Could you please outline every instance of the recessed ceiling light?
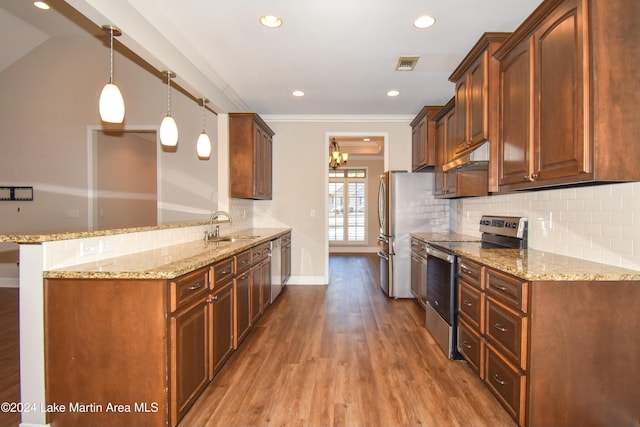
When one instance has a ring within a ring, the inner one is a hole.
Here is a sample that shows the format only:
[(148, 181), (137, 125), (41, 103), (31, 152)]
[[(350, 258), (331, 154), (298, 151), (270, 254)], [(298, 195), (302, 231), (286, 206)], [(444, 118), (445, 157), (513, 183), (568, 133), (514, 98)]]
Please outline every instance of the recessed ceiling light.
[(363, 141), (368, 142), (370, 141), (370, 138), (363, 138)]
[(431, 16), (427, 15), (423, 15), (419, 17), (414, 21), (414, 26), (417, 28), (422, 29), (427, 28), (431, 26), (435, 23), (435, 19)]
[(40, 1), (36, 1), (32, 4), (38, 8), (44, 10), (49, 10), (50, 8), (50, 7), (47, 3)]
[(391, 97), (395, 97), (399, 95), (401, 93), (397, 90), (391, 90), (387, 92), (387, 96)]
[(279, 17), (272, 15), (265, 15), (260, 17), (260, 20), (261, 24), (267, 27), (272, 28), (276, 28), (282, 25), (282, 21)]
[(292, 93), (293, 96), (300, 97), (304, 96), (306, 94), (303, 91), (299, 90), (294, 90)]

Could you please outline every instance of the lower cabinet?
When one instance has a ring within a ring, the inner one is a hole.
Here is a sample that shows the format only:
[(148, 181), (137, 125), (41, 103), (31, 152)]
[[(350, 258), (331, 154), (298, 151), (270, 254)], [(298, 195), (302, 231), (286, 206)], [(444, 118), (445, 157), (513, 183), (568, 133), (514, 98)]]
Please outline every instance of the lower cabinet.
[(640, 370), (636, 355), (640, 350), (637, 337), (640, 326), (640, 313), (637, 309), (640, 298), (640, 281), (568, 280), (524, 280), (461, 256), (458, 266), (458, 349), (473, 370), (483, 379), (486, 386), (520, 426), (529, 427), (554, 425), (558, 427), (611, 425), (634, 426), (640, 418), (640, 390), (637, 386)]
[(234, 335), (234, 283), (233, 279), (229, 279), (226, 283), (215, 287), (219, 289), (210, 296), (211, 308), (212, 340), (212, 371), (210, 376), (211, 380), (220, 369), (235, 348)]
[(412, 237), (411, 242), (411, 292), (421, 306), (426, 309), (426, 272), (427, 268), (426, 251), (426, 243), (418, 239)]
[(171, 406), (175, 409), (172, 414), (172, 423), (177, 423), (208, 384), (210, 379), (210, 362), (209, 335), (211, 319), (210, 313), (209, 296), (202, 298), (195, 303), (171, 315), (170, 320), (170, 341), (171, 345), (170, 356), (172, 368), (171, 373), (171, 383), (175, 385)]
[[(195, 401), (245, 337), (270, 303), (271, 260), (265, 243), (171, 280), (151, 279), (45, 279), (44, 286), (46, 405), (63, 402), (83, 404), (88, 402), (104, 409), (100, 411), (81, 410), (47, 413), (47, 424), (68, 427), (98, 425), (176, 426)], [(121, 410), (107, 410), (112, 404), (123, 404)]]

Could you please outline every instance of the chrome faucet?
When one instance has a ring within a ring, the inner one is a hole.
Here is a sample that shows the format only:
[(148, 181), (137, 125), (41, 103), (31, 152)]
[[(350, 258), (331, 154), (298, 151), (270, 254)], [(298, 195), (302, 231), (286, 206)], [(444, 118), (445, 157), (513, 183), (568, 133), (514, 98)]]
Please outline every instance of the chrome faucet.
[[(207, 232), (205, 232), (204, 240), (216, 239), (220, 237), (219, 223), (227, 223), (231, 224), (232, 221), (229, 212), (219, 210), (212, 213), (210, 217), (209, 228)], [(226, 219), (219, 219), (221, 215), (226, 217)], [(215, 223), (215, 231), (213, 227)]]

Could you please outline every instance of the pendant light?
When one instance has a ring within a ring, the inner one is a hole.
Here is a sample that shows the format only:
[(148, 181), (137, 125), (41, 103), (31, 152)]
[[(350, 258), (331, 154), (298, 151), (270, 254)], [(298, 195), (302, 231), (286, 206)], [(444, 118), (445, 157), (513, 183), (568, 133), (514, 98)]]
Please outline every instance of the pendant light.
[(175, 73), (168, 70), (162, 73), (167, 75), (167, 115), (163, 119), (160, 126), (160, 140), (162, 145), (168, 147), (176, 147), (178, 140), (178, 129), (175, 120), (171, 116), (171, 96), (170, 87), (171, 79), (176, 77)]
[(202, 132), (198, 138), (197, 143), (197, 153), (199, 158), (204, 160), (210, 158), (211, 152), (211, 142), (205, 130), (205, 106), (209, 101), (205, 98), (201, 98), (201, 104), (203, 108), (203, 125)]
[(110, 34), (110, 74), (109, 81), (102, 90), (99, 102), (99, 109), (101, 118), (104, 122), (115, 123), (122, 123), (124, 118), (125, 110), (124, 101), (121, 93), (118, 87), (113, 82), (113, 38), (121, 35), (121, 31), (117, 28), (110, 25), (106, 25), (101, 28)]

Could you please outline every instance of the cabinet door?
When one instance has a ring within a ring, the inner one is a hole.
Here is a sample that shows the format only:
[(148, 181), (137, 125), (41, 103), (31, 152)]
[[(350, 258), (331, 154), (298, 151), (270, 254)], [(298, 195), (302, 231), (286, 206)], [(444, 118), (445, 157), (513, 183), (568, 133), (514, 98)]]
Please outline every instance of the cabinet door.
[(172, 418), (174, 426), (177, 420), (181, 419), (191, 405), (208, 384), (209, 380), (209, 362), (210, 358), (209, 347), (209, 306), (207, 298), (202, 298), (199, 302), (178, 312), (171, 316), (170, 320), (172, 379), (173, 389), (172, 404)]
[(445, 162), (446, 151), (445, 140), (445, 134), (446, 136), (445, 128), (446, 122), (444, 117), (435, 123), (435, 134), (436, 156), (436, 164), (434, 176), (434, 195), (440, 195), (444, 194), (444, 174), (442, 170), (442, 166)]
[(422, 143), (422, 139), (424, 136), (424, 120), (421, 120), (417, 125), (412, 128), (412, 171), (417, 171), (424, 165), (425, 161), (424, 145)]
[[(457, 107), (451, 110), (446, 116), (446, 130), (445, 143), (446, 149), (445, 154), (445, 163), (449, 162), (455, 158), (455, 153), (457, 145), (458, 137), (456, 132), (458, 131), (458, 122), (456, 114)], [(460, 138), (464, 139), (464, 135)]]
[(271, 296), (271, 257), (267, 257), (262, 263), (262, 268), (261, 266), (262, 274), (262, 310), (264, 314), (264, 312), (270, 304)]
[(212, 296), (212, 316), (213, 346), (212, 350), (213, 362), (213, 376), (221, 368), (223, 364), (234, 349), (234, 321), (234, 314), (233, 281), (229, 281), (226, 285), (221, 286), (219, 290)]
[(468, 119), (469, 123), (469, 138), (471, 146), (481, 143), (489, 138), (488, 131), (488, 119), (489, 115), (488, 94), (488, 74), (489, 52), (485, 51), (470, 68), (468, 76), (469, 90), (468, 88), (469, 115)]
[(251, 325), (250, 296), (250, 271), (247, 270), (234, 279), (235, 302), (236, 300), (235, 308), (234, 323), (235, 321), (234, 347), (236, 350), (241, 342), (249, 332)]
[(250, 271), (251, 275), (250, 292), (250, 305), (251, 321), (254, 325), (262, 313), (262, 297), (261, 293), (262, 289), (262, 278), (263, 280), (262, 272), (261, 263), (258, 263), (252, 266)]
[(259, 198), (264, 192), (264, 162), (262, 161), (264, 156), (264, 145), (263, 141), (264, 137), (264, 133), (260, 127), (254, 124), (254, 135), (255, 133), (253, 164), (253, 192), (255, 198)]
[(468, 134), (467, 129), (468, 99), (468, 84), (466, 73), (456, 85), (455, 102), (455, 131), (452, 136), (454, 139), (455, 147), (451, 154), (450, 160), (454, 158), (458, 147), (463, 146), (467, 139)]
[(427, 276), (427, 262), (426, 257), (420, 257), (419, 268), (419, 291), (418, 300), (423, 307), (426, 308), (427, 294), (427, 288), (426, 284)]
[(525, 39), (500, 61), (500, 79), (501, 87), (499, 128), (501, 128), (498, 145), (499, 167), (499, 185), (516, 184), (521, 184), (530, 180), (531, 130), (531, 60), (530, 39)]
[[(411, 254), (411, 264), (410, 262), (411, 268), (411, 292), (414, 297), (417, 298), (419, 297), (420, 289), (420, 257), (417, 253), (413, 252)], [(412, 249), (414, 244), (412, 241)]]
[(539, 181), (577, 175), (588, 171), (587, 167), (591, 162), (585, 157), (591, 152), (585, 148), (584, 123), (584, 99), (583, 30), (578, 11), (578, 0), (564, 0), (540, 26), (535, 35), (535, 84), (534, 88), (535, 114), (538, 119), (535, 141), (535, 151), (534, 178)]

